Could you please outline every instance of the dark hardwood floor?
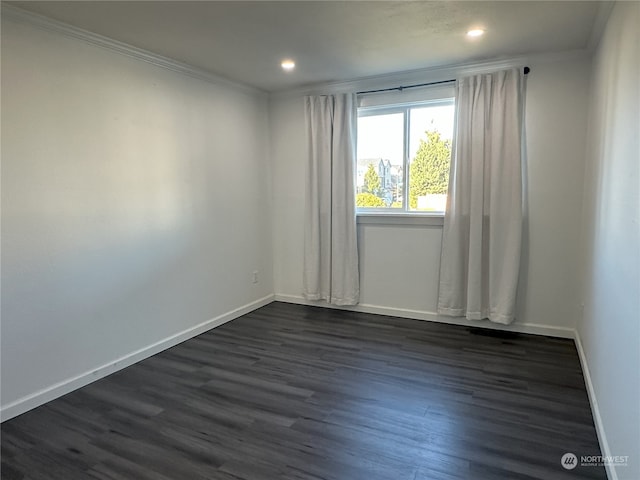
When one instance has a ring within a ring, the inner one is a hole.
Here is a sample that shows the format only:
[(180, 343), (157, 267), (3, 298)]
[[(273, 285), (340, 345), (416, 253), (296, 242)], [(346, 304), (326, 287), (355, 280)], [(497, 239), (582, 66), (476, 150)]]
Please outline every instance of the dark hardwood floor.
[(279, 479), (295, 480), (552, 479), (606, 479), (604, 468), (580, 467), (565, 471), (559, 460), (566, 451), (585, 456), (600, 454), (578, 356), (572, 341), (531, 335), (491, 336), (463, 327), (311, 307), (274, 303), (2, 424), (2, 479), (198, 480)]

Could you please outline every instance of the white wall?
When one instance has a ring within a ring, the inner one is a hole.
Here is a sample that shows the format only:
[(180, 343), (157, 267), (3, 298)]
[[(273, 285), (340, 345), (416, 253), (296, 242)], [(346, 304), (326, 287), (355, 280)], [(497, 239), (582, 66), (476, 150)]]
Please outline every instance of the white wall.
[[(264, 95), (238, 88), (222, 87), (159, 67), (81, 41), (2, 18), (2, 409), (11, 405), (197, 325), (273, 294), (272, 249), (267, 231), (271, 230), (268, 155), (267, 101)], [(252, 284), (252, 271), (259, 270), (259, 284)]]
[[(587, 119), (590, 60), (582, 54), (533, 60), (528, 78), (526, 122), (528, 157), (528, 191), (529, 205), (516, 329), (571, 336), (579, 311), (578, 289), (575, 281), (578, 264), (578, 248)], [(422, 318), (435, 318), (442, 228), (435, 226), (361, 225), (359, 231), (361, 282), (361, 304), (384, 311)], [(274, 205), (274, 241), (275, 291), (278, 299), (301, 301), (305, 151), (304, 111), (301, 95), (273, 97), (270, 103)]]
[(592, 399), (597, 407), (599, 430), (606, 455), (629, 455), (629, 466), (616, 468), (617, 479), (636, 480), (640, 478), (640, 185), (639, 169), (640, 159), (640, 71), (638, 66), (640, 38), (640, 2), (622, 2), (615, 4), (594, 59), (591, 99), (589, 143), (584, 193), (583, 264), (583, 288), (584, 316), (578, 325), (579, 340), (583, 346)]
[[(2, 18), (2, 409), (16, 404), (168, 338), (270, 296), (273, 291), (282, 299), (301, 301), (305, 151), (302, 95), (272, 97), (269, 110), (262, 95), (206, 82), (156, 67), (105, 49)], [(581, 314), (579, 304), (584, 303), (584, 316), (577, 326), (600, 433), (607, 455), (631, 455), (631, 466), (617, 469), (619, 479), (640, 479), (640, 430), (639, 259), (638, 96), (638, 2), (616, 5), (595, 59), (589, 92), (590, 62), (585, 56), (536, 57), (527, 87), (528, 214), (516, 329), (563, 335), (570, 334)], [(435, 319), (441, 234), (440, 226), (360, 224), (359, 229), (363, 305), (388, 313)], [(590, 121), (586, 177), (584, 163), (588, 117)], [(259, 270), (260, 283), (251, 284), (252, 271)]]

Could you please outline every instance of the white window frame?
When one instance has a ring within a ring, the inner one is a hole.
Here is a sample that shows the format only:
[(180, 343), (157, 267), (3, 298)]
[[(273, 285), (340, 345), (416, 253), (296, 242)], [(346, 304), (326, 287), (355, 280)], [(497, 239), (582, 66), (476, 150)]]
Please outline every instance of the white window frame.
[[(411, 156), (409, 141), (410, 129), (410, 110), (415, 108), (451, 105), (455, 106), (455, 97), (448, 96), (436, 99), (381, 105), (358, 107), (358, 118), (363, 117), (381, 115), (402, 113), (404, 126), (403, 139), (403, 208), (377, 207), (356, 207), (356, 214), (358, 218), (358, 223), (387, 224), (418, 223), (432, 225), (442, 225), (443, 212), (429, 212), (409, 210), (409, 171)], [(426, 221), (412, 221), (412, 217), (424, 217)], [(435, 221), (428, 221), (431, 217)], [(455, 127), (453, 135), (455, 138)]]

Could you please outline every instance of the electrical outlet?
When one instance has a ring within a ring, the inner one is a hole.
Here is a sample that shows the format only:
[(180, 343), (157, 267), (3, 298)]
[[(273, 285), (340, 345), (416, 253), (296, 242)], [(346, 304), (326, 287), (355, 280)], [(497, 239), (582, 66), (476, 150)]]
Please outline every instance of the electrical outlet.
[(260, 273), (256, 270), (257, 271), (253, 271), (252, 278), (252, 283), (254, 283), (254, 284), (258, 283), (258, 273)]

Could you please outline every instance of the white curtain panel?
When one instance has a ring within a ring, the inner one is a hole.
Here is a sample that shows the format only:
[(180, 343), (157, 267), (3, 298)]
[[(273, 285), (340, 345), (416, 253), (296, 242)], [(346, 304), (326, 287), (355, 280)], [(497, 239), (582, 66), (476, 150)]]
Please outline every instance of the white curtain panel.
[(352, 94), (310, 96), (305, 98), (308, 139), (308, 161), (306, 185), (305, 237), (303, 283), (305, 298), (309, 300), (323, 300), (336, 305), (356, 305), (359, 300), (359, 278), (354, 183), (357, 113), (356, 97)]
[(488, 319), (496, 323), (509, 324), (514, 320), (521, 250), (523, 205), (522, 194), (522, 128), (524, 79), (521, 70), (516, 68), (488, 74), (477, 75), (458, 79), (456, 87), (456, 137), (453, 147), (449, 190), (443, 232), (438, 308), (439, 314), (464, 317), (471, 320)]

